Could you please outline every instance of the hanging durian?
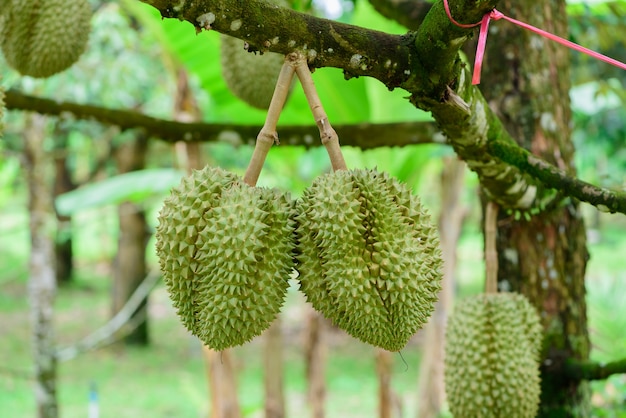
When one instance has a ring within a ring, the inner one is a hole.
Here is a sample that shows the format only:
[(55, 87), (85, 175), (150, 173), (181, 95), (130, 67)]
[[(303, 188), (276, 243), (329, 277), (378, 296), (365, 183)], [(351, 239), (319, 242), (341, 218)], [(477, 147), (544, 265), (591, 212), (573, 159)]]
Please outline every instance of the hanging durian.
[(76, 62), (85, 49), (89, 35), (92, 10), (88, 0), (5, 0), (6, 5), (1, 18), (0, 46), (8, 64), (22, 74), (34, 77), (48, 77), (66, 69)]
[(437, 233), (419, 200), (407, 187), (386, 174), (371, 170), (339, 170), (320, 177), (306, 190), (297, 205), (297, 238), (300, 252), (297, 256), (301, 289), (313, 306), (339, 327), (358, 339), (390, 351), (397, 351), (403, 348), (411, 337), (427, 320), (433, 310), (440, 286), (442, 264)]
[(459, 302), (448, 322), (446, 333), (445, 354), (445, 384), (448, 403), (453, 416), (461, 418), (535, 418), (538, 409), (540, 390), (539, 363), (542, 333), (539, 316), (524, 296), (512, 293), (491, 293), (472, 297)]
[[(250, 105), (260, 109), (268, 109), (277, 79), (284, 60), (284, 55), (270, 52), (248, 52), (244, 47), (244, 42), (237, 38), (220, 34), (221, 48), (220, 58), (223, 78), (233, 94)], [(282, 7), (290, 7), (285, 0), (274, 0), (273, 3)]]
[(292, 218), (293, 203), (286, 195), (275, 190), (248, 186), (238, 176), (220, 169), (208, 167), (185, 178), (166, 200), (160, 213), (156, 236), (156, 247), (167, 288), (184, 325), (212, 349), (219, 350), (245, 343), (263, 332), (275, 318), (283, 304), (293, 266), (294, 230)]

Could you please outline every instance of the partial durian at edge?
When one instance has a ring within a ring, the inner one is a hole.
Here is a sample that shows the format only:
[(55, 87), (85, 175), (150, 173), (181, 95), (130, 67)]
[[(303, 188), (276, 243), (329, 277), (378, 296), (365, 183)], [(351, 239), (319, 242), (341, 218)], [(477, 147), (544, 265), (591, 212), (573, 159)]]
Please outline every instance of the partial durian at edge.
[[(248, 52), (244, 47), (244, 43), (241, 39), (221, 34), (220, 39), (220, 58), (222, 75), (228, 87), (233, 94), (253, 107), (265, 110), (269, 107), (280, 71), (284, 61), (284, 55), (270, 52)], [(290, 7), (288, 2), (281, 0), (275, 0), (271, 2), (282, 7)]]
[(392, 351), (397, 351), (403, 348), (414, 333), (425, 324), (433, 311), (440, 287), (442, 262), (437, 231), (419, 200), (406, 186), (385, 173), (374, 170), (339, 170), (319, 177), (304, 192), (302, 198), (296, 203), (297, 269), (299, 273), (300, 288), (313, 307), (350, 335), (364, 342)]
[(247, 342), (270, 326), (283, 305), (293, 267), (294, 243), (293, 201), (285, 194), (276, 190), (249, 186), (236, 175), (218, 168), (207, 167), (185, 178), (165, 201), (158, 217), (159, 222), (156, 232), (156, 249), (167, 289), (182, 323), (207, 346), (218, 351)]
[(92, 10), (88, 0), (5, 0), (5, 9), (0, 16), (0, 46), (8, 64), (23, 75), (42, 78), (50, 76), (66, 69), (76, 62), (85, 49), (89, 38)]
[(444, 367), (445, 389), (450, 410), (455, 418), (532, 418), (536, 416), (540, 399), (540, 379), (539, 368), (542, 333), (540, 319), (535, 309), (523, 295), (514, 293), (480, 294), (460, 301), (448, 321), (446, 333)]

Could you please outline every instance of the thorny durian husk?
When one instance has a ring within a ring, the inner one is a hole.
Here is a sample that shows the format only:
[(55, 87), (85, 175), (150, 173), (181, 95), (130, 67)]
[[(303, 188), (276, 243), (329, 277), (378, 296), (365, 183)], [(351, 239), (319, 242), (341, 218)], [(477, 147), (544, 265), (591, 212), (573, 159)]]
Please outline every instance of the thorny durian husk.
[(183, 324), (212, 349), (219, 350), (245, 343), (268, 328), (277, 315), (284, 301), (293, 264), (294, 240), (294, 227), (292, 218), (293, 203), (286, 195), (276, 190), (247, 186), (238, 176), (220, 169), (208, 167), (184, 179), (165, 201), (159, 216), (156, 247), (167, 288)]
[(471, 418), (535, 418), (538, 409), (540, 393), (540, 382), (539, 367), (542, 332), (539, 316), (534, 308), (523, 295), (511, 293), (498, 293), (478, 295), (459, 301), (447, 324), (445, 348), (445, 386), (449, 407), (454, 417)]
[(407, 187), (385, 173), (374, 170), (341, 170), (318, 177), (305, 192), (297, 205), (298, 270), (301, 289), (310, 303), (337, 326), (359, 340), (394, 352), (403, 348), (414, 333), (425, 324), (433, 310), (440, 287), (442, 263), (437, 232), (417, 196), (412, 195)]
[(88, 0), (5, 0), (2, 12), (0, 16), (0, 45), (7, 63), (22, 74), (34, 77), (48, 77), (66, 69), (76, 62), (85, 49), (89, 38), (92, 10)]

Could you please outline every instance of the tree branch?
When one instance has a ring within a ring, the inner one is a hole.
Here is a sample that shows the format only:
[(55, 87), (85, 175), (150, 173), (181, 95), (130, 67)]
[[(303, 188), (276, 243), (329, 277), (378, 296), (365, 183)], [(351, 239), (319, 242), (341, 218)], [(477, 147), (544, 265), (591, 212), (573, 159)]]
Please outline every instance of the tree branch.
[(571, 378), (583, 380), (603, 380), (614, 374), (626, 374), (626, 358), (607, 363), (600, 363), (588, 360), (580, 360), (568, 359), (565, 365), (565, 373)]
[(488, 146), (490, 153), (505, 162), (515, 166), (537, 179), (547, 186), (560, 191), (581, 201), (587, 202), (604, 212), (614, 212), (626, 213), (626, 193), (595, 186), (571, 176), (554, 166), (535, 156), (528, 151), (518, 146), (509, 144), (499, 141), (491, 141)]
[(56, 359), (60, 361), (66, 361), (75, 357), (79, 354), (99, 347), (117, 338), (121, 338), (121, 335), (115, 335), (124, 325), (128, 326), (123, 335), (127, 335), (146, 318), (133, 318), (133, 315), (149, 294), (156, 285), (161, 277), (160, 272), (156, 271), (147, 275), (127, 301), (125, 305), (107, 323), (78, 342), (74, 345), (57, 350), (55, 354)]
[[(14, 90), (8, 90), (5, 99), (6, 108), (10, 110), (19, 110), (32, 111), (52, 116), (72, 116), (79, 119), (93, 120), (106, 124), (119, 126), (123, 130), (137, 128), (143, 129), (150, 135), (171, 143), (179, 141), (192, 142), (210, 142), (221, 141), (254, 146), (256, 138), (262, 126), (255, 125), (193, 123), (178, 122), (155, 118), (135, 111), (114, 109), (91, 105), (59, 101), (27, 95)], [(335, 129), (340, 138), (342, 145), (353, 146), (363, 149), (368, 149), (386, 146), (401, 146), (430, 143), (445, 143), (445, 139), (433, 122), (406, 122), (404, 123), (372, 124), (366, 123), (360, 124), (336, 125)], [(316, 126), (279, 126), (279, 136), (282, 144), (310, 147), (319, 145), (319, 132)]]

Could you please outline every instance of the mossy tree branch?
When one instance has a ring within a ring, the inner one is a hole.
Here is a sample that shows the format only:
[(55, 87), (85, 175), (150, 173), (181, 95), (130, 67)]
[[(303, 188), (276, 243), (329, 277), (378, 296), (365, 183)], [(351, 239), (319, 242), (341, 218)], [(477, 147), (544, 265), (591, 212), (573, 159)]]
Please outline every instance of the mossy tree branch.
[(565, 365), (565, 373), (572, 378), (583, 380), (603, 380), (614, 374), (626, 374), (626, 358), (607, 363), (602, 363), (591, 361), (587, 361), (572, 359), (568, 359)]
[(616, 213), (614, 212), (626, 213), (626, 193), (599, 187), (570, 176), (563, 171), (535, 156), (523, 148), (500, 141), (490, 141), (488, 147), (490, 153), (505, 162), (515, 166), (539, 180), (546, 186), (551, 187), (577, 199), (591, 204), (602, 211)]
[[(149, 135), (171, 143), (179, 141), (192, 142), (208, 142), (223, 141), (239, 144), (253, 145), (262, 125), (246, 125), (215, 123), (185, 123), (156, 118), (134, 111), (108, 108), (92, 105), (53, 100), (24, 94), (14, 90), (6, 91), (5, 103), (8, 110), (17, 110), (32, 111), (52, 116), (69, 117), (80, 119), (97, 121), (101, 123), (119, 126), (122, 130), (139, 128), (145, 130)], [(444, 144), (445, 140), (433, 122), (405, 122), (403, 123), (373, 124), (366, 123), (360, 124), (338, 125), (334, 127), (340, 137), (343, 145), (353, 146), (363, 149), (368, 149), (386, 146), (402, 146), (438, 142)], [(319, 130), (314, 126), (278, 126), (280, 144), (310, 147), (319, 145)]]

